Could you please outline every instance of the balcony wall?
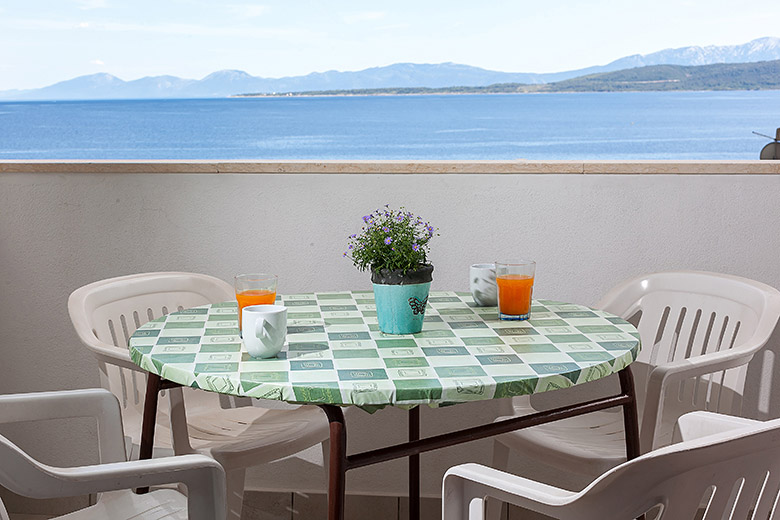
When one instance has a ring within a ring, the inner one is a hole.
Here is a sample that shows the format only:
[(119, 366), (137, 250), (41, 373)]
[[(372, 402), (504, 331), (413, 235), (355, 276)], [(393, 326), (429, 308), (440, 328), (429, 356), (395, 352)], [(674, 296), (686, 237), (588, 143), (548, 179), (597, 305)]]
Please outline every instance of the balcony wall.
[[(99, 279), (146, 271), (182, 270), (207, 273), (228, 280), (238, 272), (267, 271), (278, 272), (280, 293), (370, 288), (369, 276), (354, 269), (342, 256), (348, 234), (359, 231), (361, 216), (387, 203), (414, 211), (438, 226), (441, 235), (431, 242), (431, 259), (435, 265), (433, 290), (468, 290), (468, 264), (510, 256), (530, 257), (538, 261), (535, 296), (593, 305), (613, 284), (638, 274), (671, 269), (699, 269), (742, 275), (780, 288), (780, 162), (463, 162), (93, 163), (0, 163), (0, 393), (98, 386), (96, 363), (79, 343), (68, 318), (65, 301), (75, 288)], [(91, 457), (92, 431), (88, 424), (76, 424), (54, 436), (28, 426), (2, 429), (46, 461), (65, 464), (84, 454)], [(324, 472), (310, 463), (318, 458), (316, 450), (306, 456), (251, 470), (247, 486), (258, 489), (325, 490)], [(350, 416), (350, 452), (404, 439), (405, 413), (391, 408), (371, 416), (357, 410)], [(780, 397), (770, 384), (780, 343), (773, 340), (767, 353), (751, 367), (750, 392), (751, 413), (758, 417), (780, 416)], [(506, 409), (506, 402), (422, 410), (424, 435), (491, 419)], [(490, 442), (480, 441), (472, 446), (423, 455), (425, 495), (437, 495), (444, 468), (466, 461), (489, 462)], [(349, 492), (404, 495), (404, 463), (396, 462), (348, 474)], [(76, 447), (67, 453), (55, 447), (60, 440)]]

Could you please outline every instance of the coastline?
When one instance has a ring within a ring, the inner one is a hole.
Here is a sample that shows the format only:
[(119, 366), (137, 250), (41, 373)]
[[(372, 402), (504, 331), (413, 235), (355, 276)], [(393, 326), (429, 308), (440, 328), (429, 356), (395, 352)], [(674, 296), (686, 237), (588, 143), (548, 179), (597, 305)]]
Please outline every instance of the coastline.
[[(523, 95), (574, 94), (604, 94), (627, 93), (659, 93), (663, 92), (670, 93), (726, 92), (780, 91), (780, 87), (775, 88), (757, 88), (753, 89), (737, 88), (699, 89), (684, 89), (632, 90), (628, 89), (620, 90), (601, 90), (585, 91), (563, 90), (550, 90), (507, 92), (496, 91), (480, 92), (447, 92), (443, 91), (427, 92), (415, 92), (393, 93), (380, 92), (376, 93), (353, 93), (349, 91), (328, 93), (310, 92), (275, 93), (239, 94), (228, 96), (222, 99), (273, 98), (324, 98), (347, 97), (389, 97), (422, 96), (446, 96)], [(219, 99), (217, 98), (203, 98), (207, 99)], [(172, 98), (160, 98), (164, 99), (174, 99)]]

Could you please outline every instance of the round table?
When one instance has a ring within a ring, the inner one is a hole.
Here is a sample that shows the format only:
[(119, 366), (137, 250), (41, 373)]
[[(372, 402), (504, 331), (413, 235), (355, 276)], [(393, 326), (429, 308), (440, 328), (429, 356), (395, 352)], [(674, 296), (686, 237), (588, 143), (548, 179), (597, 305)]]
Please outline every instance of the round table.
[[(422, 332), (412, 335), (388, 335), (379, 331), (372, 291), (279, 295), (276, 303), (288, 307), (287, 343), (281, 353), (271, 360), (250, 358), (238, 335), (237, 302), (225, 302), (179, 311), (142, 325), (132, 336), (128, 344), (132, 361), (151, 374), (147, 382), (140, 458), (151, 457), (158, 390), (178, 384), (221, 393), (321, 406), (330, 423), (329, 519), (343, 519), (346, 470), (408, 456), (409, 460), (410, 518), (419, 519), (419, 453), (616, 406), (623, 407), (628, 459), (640, 455), (635, 393), (629, 366), (640, 353), (639, 334), (633, 325), (618, 317), (579, 305), (548, 300), (534, 300), (529, 321), (499, 321), (496, 307), (478, 307), (468, 292), (430, 292)], [(419, 438), (419, 404), (433, 406), (523, 395), (559, 389), (602, 378), (615, 372), (620, 376), (620, 394), (426, 438)], [(371, 412), (388, 405), (409, 408), (409, 442), (347, 456), (346, 425), (340, 406), (355, 405)]]
[(556, 389), (594, 380), (623, 369), (637, 357), (640, 343), (635, 327), (620, 318), (582, 306), (546, 300), (534, 301), (530, 321), (499, 321), (495, 308), (475, 306), (469, 293), (431, 292), (422, 333), (402, 336), (383, 334), (378, 328), (372, 292), (351, 292), (281, 295), (276, 303), (288, 306), (288, 337), (283, 351), (273, 359), (250, 358), (238, 335), (236, 302), (227, 302), (175, 312), (139, 327), (129, 343), (132, 360), (144, 369), (176, 383), (227, 394), (300, 403), (355, 405), (368, 409), (390, 405), (410, 407), (421, 404), (433, 405), (516, 396)]

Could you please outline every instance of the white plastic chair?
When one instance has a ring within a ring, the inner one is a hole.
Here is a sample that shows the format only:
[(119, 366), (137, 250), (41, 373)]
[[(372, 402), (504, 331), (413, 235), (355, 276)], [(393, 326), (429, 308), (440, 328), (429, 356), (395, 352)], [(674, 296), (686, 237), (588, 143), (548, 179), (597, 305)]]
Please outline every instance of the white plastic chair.
[[(641, 453), (670, 443), (674, 424), (679, 417), (688, 411), (703, 410), (740, 415), (747, 363), (764, 346), (772, 333), (780, 315), (780, 292), (770, 286), (740, 277), (704, 272), (683, 271), (652, 274), (628, 280), (614, 288), (596, 306), (637, 325), (642, 342), (639, 358), (631, 366), (635, 381), (640, 421)], [(493, 467), (506, 470), (511, 449), (553, 467), (591, 478), (626, 460), (622, 413), (619, 408), (588, 414), (495, 437)], [(514, 416), (532, 413), (544, 395), (513, 399)], [(571, 390), (575, 397), (583, 390), (576, 387)]]
[[(175, 454), (199, 453), (211, 456), (221, 463), (227, 472), (229, 518), (240, 518), (246, 468), (288, 457), (328, 439), (330, 430), (325, 416), (317, 407), (296, 407), (274, 402), (274, 409), (255, 406), (235, 406), (252, 401), (233, 398), (200, 390), (176, 388), (168, 391), (170, 406), (160, 402), (155, 438), (155, 456)], [(235, 299), (234, 288), (229, 284), (212, 276), (190, 273), (162, 272), (131, 275), (95, 282), (78, 289), (71, 294), (68, 304), (71, 320), (81, 340), (97, 357), (102, 386), (112, 391), (120, 400), (125, 428), (135, 459), (139, 446), (147, 374), (131, 361), (127, 346), (129, 338), (141, 324), (171, 312), (201, 305)]]
[[(97, 420), (100, 464), (64, 468), (54, 467), (38, 462), (5, 437), (0, 434), (0, 485), (20, 495), (32, 498), (52, 498), (101, 493), (95, 505), (57, 518), (72, 520), (109, 519), (158, 520), (162, 518), (174, 520), (220, 520), (226, 518), (225, 474), (218, 462), (203, 455), (188, 455), (130, 462), (126, 461), (120, 409), (116, 397), (109, 391), (101, 389), (4, 395), (0, 396), (0, 423), (91, 417)], [(160, 489), (144, 495), (136, 495), (129, 489), (141, 486), (154, 486), (181, 482), (187, 487), (188, 497), (173, 489)], [(9, 520), (9, 516), (0, 500), (0, 520)]]
[(446, 472), (443, 482), (443, 520), (482, 520), (484, 501), (488, 497), (506, 502), (562, 520), (627, 520), (637, 518), (644, 514), (657, 520), (694, 520), (700, 507), (704, 509), (702, 519), (756, 519), (767, 520), (778, 516), (775, 511), (780, 485), (780, 420), (761, 422), (703, 412), (692, 412), (679, 419), (683, 442), (653, 451), (606, 472), (581, 491), (573, 492), (476, 464), (455, 466)]

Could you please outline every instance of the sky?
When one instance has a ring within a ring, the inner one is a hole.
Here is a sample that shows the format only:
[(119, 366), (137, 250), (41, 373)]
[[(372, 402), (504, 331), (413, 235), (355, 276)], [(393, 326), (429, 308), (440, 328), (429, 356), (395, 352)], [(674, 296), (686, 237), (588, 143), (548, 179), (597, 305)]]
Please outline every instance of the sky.
[(287, 0), (246, 1), (214, 0), (1, 0), (0, 5), (0, 90), (36, 88), (82, 75), (106, 72), (125, 80), (167, 74), (197, 80), (217, 70), (238, 69), (256, 76), (277, 78), (333, 70), (356, 70), (402, 62), (425, 63), (451, 62), (507, 72), (554, 72), (605, 64), (620, 57), (678, 47), (741, 44), (763, 36), (780, 36), (780, 2), (657, 0), (558, 0), (554, 1), (502, 0), (410, 0), (376, 1), (336, 0), (305, 1)]

